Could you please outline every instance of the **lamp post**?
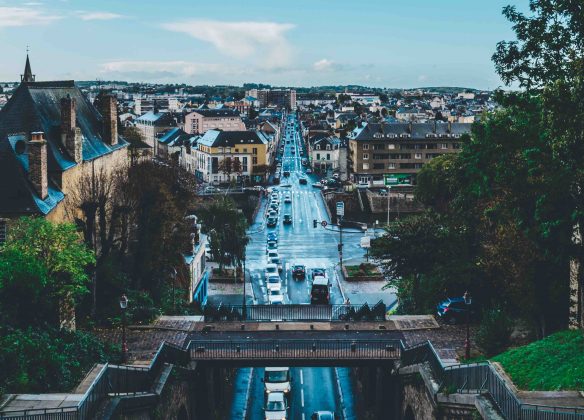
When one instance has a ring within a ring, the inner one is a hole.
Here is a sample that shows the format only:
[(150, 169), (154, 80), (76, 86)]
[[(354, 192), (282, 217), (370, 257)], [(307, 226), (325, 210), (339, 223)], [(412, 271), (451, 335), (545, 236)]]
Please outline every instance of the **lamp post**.
[(245, 266), (246, 260), (246, 256), (244, 251), (243, 258), (243, 302), (242, 315), (244, 320), (246, 320), (246, 270)]
[(128, 359), (128, 348), (126, 338), (126, 311), (128, 304), (128, 300), (125, 294), (122, 294), (121, 299), (120, 297), (119, 304), (121, 309), (122, 315), (122, 363), (126, 363)]
[(472, 298), (469, 292), (466, 290), (463, 296), (466, 309), (466, 329), (465, 352), (465, 357), (467, 360), (470, 359), (470, 331), (469, 327), (470, 323), (470, 306), (472, 303)]
[(387, 225), (389, 225), (390, 221), (390, 200), (391, 186), (388, 186), (387, 201)]

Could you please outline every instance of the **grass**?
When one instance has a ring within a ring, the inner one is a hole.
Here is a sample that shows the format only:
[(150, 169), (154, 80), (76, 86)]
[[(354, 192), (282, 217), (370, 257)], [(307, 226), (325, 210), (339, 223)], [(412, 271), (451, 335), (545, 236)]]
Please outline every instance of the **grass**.
[(584, 332), (580, 330), (569, 330), (559, 332), (525, 346), (509, 350), (491, 359), (500, 363), (512, 379), (516, 386), (523, 390), (538, 391), (548, 391), (571, 390), (584, 391)]
[(376, 266), (372, 264), (360, 264), (362, 265), (345, 266), (348, 275), (352, 277), (355, 276), (378, 276), (380, 273)]

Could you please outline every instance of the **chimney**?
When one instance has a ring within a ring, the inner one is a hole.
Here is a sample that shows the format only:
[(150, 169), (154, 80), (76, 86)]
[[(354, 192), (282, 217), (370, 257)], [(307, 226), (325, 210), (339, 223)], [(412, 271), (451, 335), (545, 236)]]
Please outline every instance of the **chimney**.
[(82, 160), (82, 137), (80, 128), (76, 127), (76, 100), (69, 95), (61, 99), (61, 137), (62, 143), (66, 150), (76, 163), (80, 163)]
[(110, 145), (116, 145), (118, 142), (117, 111), (117, 100), (115, 96), (106, 93), (101, 99), (100, 104), (100, 112), (103, 118), (103, 138), (106, 143)]
[(47, 157), (47, 143), (42, 132), (33, 132), (31, 135), (31, 139), (28, 144), (29, 154), (28, 158), (29, 162), (29, 178), (34, 187), (35, 191), (42, 200), (46, 199), (48, 195), (48, 180)]

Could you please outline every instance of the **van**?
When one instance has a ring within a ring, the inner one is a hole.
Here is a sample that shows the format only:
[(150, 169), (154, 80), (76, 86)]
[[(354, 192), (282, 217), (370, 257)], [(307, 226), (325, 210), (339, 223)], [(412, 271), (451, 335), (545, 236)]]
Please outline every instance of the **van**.
[(291, 387), (290, 380), (291, 378), (290, 373), (290, 369), (287, 367), (266, 367), (264, 373), (264, 385), (265, 391), (268, 395), (273, 392), (282, 392), (286, 394), (290, 393)]
[(328, 278), (321, 276), (315, 276), (312, 284), (311, 291), (311, 304), (330, 304), (330, 284)]

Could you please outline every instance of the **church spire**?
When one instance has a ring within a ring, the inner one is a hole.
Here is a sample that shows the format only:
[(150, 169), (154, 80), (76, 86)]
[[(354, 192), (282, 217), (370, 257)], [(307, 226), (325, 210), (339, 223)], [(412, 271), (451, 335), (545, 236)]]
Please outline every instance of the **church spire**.
[(26, 62), (25, 66), (24, 73), (21, 77), (21, 82), (33, 82), (35, 81), (35, 77), (32, 73), (30, 62), (28, 54), (28, 50), (27, 53)]

